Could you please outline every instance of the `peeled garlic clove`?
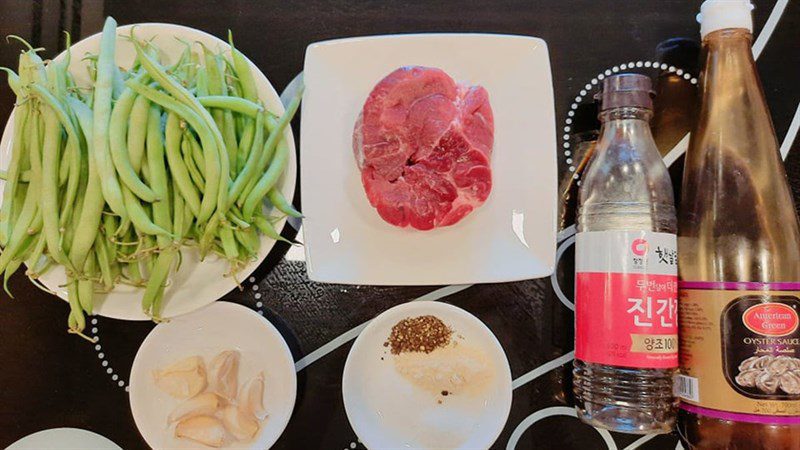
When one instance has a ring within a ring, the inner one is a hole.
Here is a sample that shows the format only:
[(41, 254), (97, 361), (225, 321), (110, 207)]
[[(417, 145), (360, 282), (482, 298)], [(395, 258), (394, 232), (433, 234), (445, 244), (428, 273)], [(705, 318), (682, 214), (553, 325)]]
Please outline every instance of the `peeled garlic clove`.
[(192, 417), (206, 415), (213, 415), (221, 404), (220, 398), (214, 393), (207, 392), (200, 394), (177, 406), (168, 417), (168, 424)]
[(179, 361), (161, 370), (154, 372), (155, 384), (163, 391), (175, 398), (182, 399), (190, 398), (196, 395), (205, 389), (207, 382), (205, 366), (203, 359), (198, 356), (192, 356)]
[(175, 429), (175, 436), (179, 438), (186, 438), (208, 446), (219, 448), (223, 446), (225, 435), (225, 428), (219, 420), (213, 417), (207, 416), (198, 416), (186, 419), (178, 423)]
[(222, 410), (221, 418), (225, 428), (228, 432), (239, 440), (250, 440), (255, 436), (259, 429), (259, 422), (255, 417), (240, 410), (235, 405), (229, 405)]
[(262, 421), (267, 415), (264, 404), (265, 380), (264, 372), (260, 372), (258, 376), (245, 383), (239, 393), (238, 402), (239, 408), (245, 413), (250, 414)]
[(209, 381), (211, 390), (227, 400), (233, 400), (236, 398), (238, 386), (238, 371), (241, 354), (237, 351), (233, 350), (228, 350), (220, 353), (212, 360), (209, 370)]

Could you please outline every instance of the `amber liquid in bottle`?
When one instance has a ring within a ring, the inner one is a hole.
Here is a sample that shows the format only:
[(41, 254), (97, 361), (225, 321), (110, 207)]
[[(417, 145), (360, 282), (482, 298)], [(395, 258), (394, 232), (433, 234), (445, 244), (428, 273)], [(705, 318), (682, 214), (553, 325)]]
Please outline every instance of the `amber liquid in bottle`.
[[(681, 282), (752, 282), (767, 283), (800, 281), (800, 236), (795, 208), (779, 152), (779, 147), (751, 52), (752, 36), (747, 29), (722, 29), (708, 34), (703, 41), (704, 68), (700, 78), (700, 110), (686, 158), (679, 218), (679, 275)], [(678, 429), (686, 449), (800, 449), (800, 425), (757, 423), (721, 419), (681, 410), (678, 419)]]

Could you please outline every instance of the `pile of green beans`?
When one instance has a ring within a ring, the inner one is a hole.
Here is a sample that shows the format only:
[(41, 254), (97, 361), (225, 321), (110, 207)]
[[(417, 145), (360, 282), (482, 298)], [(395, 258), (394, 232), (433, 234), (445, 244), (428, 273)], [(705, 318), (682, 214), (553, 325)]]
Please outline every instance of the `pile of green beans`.
[[(130, 37), (118, 37), (114, 18), (108, 18), (103, 29), (99, 53), (85, 59), (94, 84), (89, 87), (77, 86), (69, 70), (70, 54), (63, 62), (44, 61), (30, 45), (20, 55), (18, 71), (6, 70), (10, 87), (16, 95), (11, 162), (0, 176), (6, 181), (0, 211), (0, 271), (7, 291), (7, 279), (24, 263), (33, 282), (55, 264), (65, 267), (70, 310), (68, 324), (70, 332), (82, 335), (86, 315), (92, 315), (95, 293), (111, 291), (118, 282), (143, 287), (142, 310), (158, 321), (165, 291), (172, 270), (179, 270), (181, 247), (195, 246), (203, 257), (215, 253), (230, 262), (230, 276), (258, 256), (261, 235), (284, 241), (272, 225), (285, 215), (302, 217), (275, 187), (287, 165), (290, 149), (283, 135), (299, 106), (302, 91), (292, 100), (283, 116), (275, 115), (262, 106), (248, 60), (231, 44), (230, 52), (218, 52), (188, 43), (179, 60), (164, 66), (158, 49), (151, 42), (137, 41), (134, 30)], [(136, 62), (125, 72), (115, 62), (116, 40), (129, 38), (136, 49)], [(282, 217), (269, 217), (270, 205)]]

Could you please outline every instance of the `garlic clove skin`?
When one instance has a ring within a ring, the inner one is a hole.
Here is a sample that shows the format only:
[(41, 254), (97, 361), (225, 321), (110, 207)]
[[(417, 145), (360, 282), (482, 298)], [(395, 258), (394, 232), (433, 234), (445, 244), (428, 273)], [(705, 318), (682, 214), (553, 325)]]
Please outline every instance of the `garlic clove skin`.
[(164, 392), (177, 399), (187, 399), (196, 395), (205, 389), (207, 385), (207, 380), (205, 364), (203, 360), (200, 356), (192, 356), (179, 361), (153, 373), (156, 386)]
[(239, 409), (244, 413), (252, 415), (259, 420), (263, 420), (268, 416), (264, 404), (265, 382), (265, 376), (263, 370), (259, 375), (248, 381), (243, 386), (239, 393), (238, 402)]
[(223, 446), (225, 437), (225, 428), (220, 420), (214, 417), (206, 416), (196, 416), (180, 421), (175, 428), (175, 436), (179, 438), (185, 438), (212, 447), (219, 448)]
[(209, 369), (209, 378), (210, 390), (227, 400), (232, 401), (236, 399), (238, 387), (238, 376), (239, 364), (241, 356), (240, 352), (235, 350), (227, 350), (220, 353), (211, 361)]
[(178, 405), (167, 418), (169, 424), (193, 417), (207, 415), (213, 415), (221, 405), (221, 400), (215, 393), (207, 392), (198, 395)]
[(259, 430), (259, 421), (253, 416), (243, 412), (234, 405), (229, 405), (222, 410), (221, 416), (222, 422), (226, 430), (238, 440), (245, 441), (254, 438)]

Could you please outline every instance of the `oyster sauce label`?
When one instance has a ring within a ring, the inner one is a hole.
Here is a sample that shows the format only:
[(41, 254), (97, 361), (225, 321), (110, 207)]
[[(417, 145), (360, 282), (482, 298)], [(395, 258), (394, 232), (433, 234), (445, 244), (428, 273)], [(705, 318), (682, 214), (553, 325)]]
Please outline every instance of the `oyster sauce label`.
[(800, 283), (724, 283), (680, 282), (680, 354), (682, 372), (676, 389), (682, 400), (682, 408), (699, 414), (722, 419), (758, 423), (800, 423), (800, 291)]
[(677, 264), (676, 235), (646, 231), (596, 231), (578, 233), (576, 237), (576, 359), (592, 363), (634, 368), (674, 368), (678, 366)]

